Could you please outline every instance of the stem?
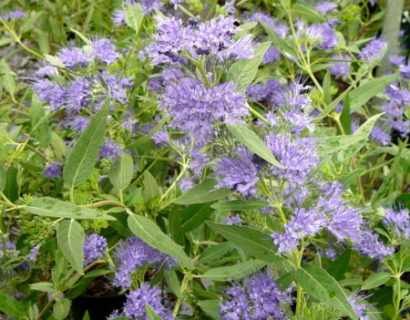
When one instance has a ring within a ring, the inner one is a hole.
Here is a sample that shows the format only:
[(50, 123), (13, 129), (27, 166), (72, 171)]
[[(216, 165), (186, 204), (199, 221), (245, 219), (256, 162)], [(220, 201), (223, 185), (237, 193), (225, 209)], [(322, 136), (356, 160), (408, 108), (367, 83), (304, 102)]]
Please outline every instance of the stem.
[(83, 206), (83, 207), (92, 208), (97, 208), (99, 207), (111, 205), (112, 206), (118, 206), (124, 208), (128, 208), (123, 203), (114, 201), (100, 201), (95, 203), (84, 205)]
[(74, 203), (74, 186), (71, 186), (70, 189), (70, 202), (73, 203)]
[(191, 274), (192, 273), (188, 272), (184, 275), (184, 277), (181, 284), (180, 291), (180, 295), (177, 300), (173, 313), (174, 318), (176, 318), (178, 314), (181, 304), (183, 300), (183, 297), (185, 293), (188, 283), (191, 278)]
[(160, 199), (160, 202), (162, 202), (167, 196), (170, 192), (176, 185), (178, 182), (182, 177), (186, 170), (188, 166), (189, 161), (185, 163), (184, 164), (180, 172), (176, 178), (172, 183), (168, 189), (165, 192)]
[(195, 64), (200, 74), (204, 81), (207, 88), (211, 88), (211, 83), (210, 83), (205, 71), (204, 66), (202, 61), (195, 61)]
[(401, 274), (399, 274), (395, 276), (396, 280), (396, 298), (394, 302), (393, 300), (394, 308), (394, 318), (392, 319), (399, 320), (401, 319), (400, 312), (401, 294)]

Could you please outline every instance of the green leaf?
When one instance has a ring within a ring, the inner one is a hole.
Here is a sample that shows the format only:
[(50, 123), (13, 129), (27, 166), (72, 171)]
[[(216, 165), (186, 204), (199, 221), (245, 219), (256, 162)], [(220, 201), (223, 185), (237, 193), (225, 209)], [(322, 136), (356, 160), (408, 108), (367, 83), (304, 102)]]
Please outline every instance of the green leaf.
[(211, 269), (205, 272), (201, 277), (203, 277), (215, 281), (225, 281), (238, 280), (243, 278), (257, 271), (266, 266), (267, 263), (268, 262), (254, 259), (252, 259), (245, 262), (236, 264), (232, 266), (228, 266)]
[(71, 303), (71, 301), (70, 300), (66, 298), (62, 298), (55, 303), (53, 307), (53, 317), (57, 320), (62, 320), (66, 319), (70, 311)]
[(42, 104), (38, 101), (37, 96), (33, 94), (31, 105), (31, 120), (32, 132), (37, 140), (39, 141), (41, 147), (45, 148), (50, 144), (51, 140), (51, 136), (48, 123), (48, 117)]
[(232, 201), (224, 201), (215, 203), (211, 205), (211, 209), (212, 208), (220, 212), (239, 211), (244, 211), (260, 209), (269, 205), (267, 202), (259, 200), (251, 200), (247, 201), (243, 200), (236, 200)]
[(336, 280), (325, 270), (310, 264), (306, 264), (296, 271), (295, 276), (297, 281), (304, 289), (308, 294), (321, 301), (339, 310), (352, 319), (358, 319), (345, 293)]
[(371, 274), (368, 279), (364, 282), (361, 289), (364, 290), (366, 290), (378, 287), (382, 285), (391, 279), (391, 275), (389, 273), (383, 272), (379, 272), (377, 273)]
[(19, 196), (19, 190), (18, 183), (17, 179), (18, 171), (15, 167), (10, 166), (7, 170), (6, 172), (5, 181), (5, 185), (3, 191), (6, 197), (13, 202), (17, 200)]
[(201, 184), (195, 186), (191, 189), (175, 200), (174, 203), (186, 205), (189, 204), (203, 203), (212, 202), (223, 198), (232, 192), (227, 188), (214, 189), (217, 183), (216, 180), (207, 178), (209, 179), (204, 180)]
[(160, 228), (152, 221), (144, 217), (136, 215), (130, 215), (128, 218), (128, 225), (131, 231), (145, 242), (152, 247), (173, 257), (179, 261), (179, 263), (190, 269), (193, 269), (193, 264), (190, 258), (187, 256), (182, 247), (175, 243), (175, 242), (162, 232)]
[(243, 249), (249, 255), (256, 258), (269, 262), (281, 262), (283, 259), (276, 255), (273, 242), (268, 235), (248, 227), (232, 225), (226, 225), (211, 223), (207, 223), (211, 228), (231, 242), (235, 245)]
[(65, 258), (68, 260), (75, 271), (80, 274), (84, 274), (83, 269), (84, 255), (83, 251), (84, 243), (85, 236), (84, 231), (80, 223), (73, 219), (69, 220), (64, 220), (59, 223), (56, 228), (57, 234), (57, 243)]
[(225, 242), (220, 244), (212, 246), (209, 247), (202, 252), (197, 260), (201, 263), (206, 263), (210, 261), (218, 259), (230, 251), (234, 249), (234, 246), (229, 242)]
[(6, 184), (6, 172), (3, 165), (0, 165), (0, 191), (1, 193), (4, 189)]
[(26, 309), (23, 303), (11, 297), (7, 294), (0, 290), (0, 311), (8, 315), (14, 319), (18, 320), (23, 318), (26, 313), (25, 311)]
[(136, 4), (132, 6), (131, 5), (127, 5), (125, 9), (126, 15), (126, 21), (127, 25), (133, 29), (138, 33), (142, 24), (145, 15), (141, 8), (140, 4)]
[(213, 211), (209, 205), (205, 204), (196, 204), (186, 207), (181, 214), (181, 223), (180, 227), (183, 231), (185, 233), (189, 232), (195, 229), (200, 226), (203, 222), (207, 220)]
[(24, 208), (30, 213), (42, 216), (61, 218), (84, 219), (109, 220), (114, 220), (116, 219), (108, 215), (102, 213), (94, 209), (78, 206), (74, 204), (56, 199), (48, 197), (38, 198), (34, 200), (27, 206)]
[(226, 125), (229, 131), (238, 141), (244, 145), (251, 151), (278, 168), (283, 168), (281, 164), (276, 160), (272, 153), (269, 149), (259, 137), (256, 133), (247, 127), (246, 125), (237, 123), (238, 124)]
[(33, 290), (52, 293), (56, 292), (56, 290), (54, 286), (51, 282), (36, 282), (38, 283), (33, 283), (29, 285), (30, 289)]
[(390, 83), (396, 80), (399, 76), (399, 74), (389, 75), (380, 77), (375, 79), (372, 79), (361, 85), (357, 88), (353, 90), (349, 93), (350, 102), (350, 106), (351, 110), (358, 112), (363, 105), (378, 94), (384, 91), (385, 87)]
[(149, 319), (152, 320), (163, 320), (163, 318), (158, 315), (148, 303), (146, 306), (145, 304), (145, 310)]
[(243, 59), (234, 63), (228, 71), (227, 78), (230, 81), (234, 82), (239, 89), (246, 90), (247, 86), (255, 79), (259, 67), (263, 60), (263, 58), (266, 52), (271, 45), (271, 42), (264, 42), (254, 48), (254, 57), (251, 59)]
[(313, 22), (321, 22), (326, 21), (326, 20), (325, 16), (318, 11), (311, 5), (307, 3), (305, 3), (297, 2), (296, 4), (292, 6), (292, 13), (308, 21)]
[(160, 193), (160, 189), (155, 179), (149, 171), (145, 171), (144, 174), (143, 187), (143, 196), (145, 201), (147, 202), (151, 200), (156, 197)]
[(213, 319), (218, 320), (221, 318), (219, 314), (220, 310), (220, 300), (216, 299), (211, 299), (213, 300), (204, 300), (200, 301), (197, 303), (200, 308), (209, 316)]
[(113, 164), (112, 168), (108, 176), (112, 185), (113, 185), (115, 189), (120, 190), (124, 190), (130, 183), (132, 179), (133, 173), (133, 161), (131, 156), (127, 153), (123, 153), (122, 157), (117, 157)]
[(64, 167), (63, 177), (66, 184), (71, 187), (77, 186), (86, 181), (91, 174), (97, 161), (101, 147), (104, 141), (104, 138), (107, 116), (110, 104), (108, 98), (101, 108), (91, 119), (91, 121), (74, 146), (68, 157), (67, 161)]
[(344, 132), (346, 135), (350, 135), (351, 133), (351, 122), (350, 103), (350, 96), (348, 95), (344, 101), (343, 108), (342, 112), (340, 116), (340, 121), (343, 127), (344, 131)]
[(295, 49), (284, 40), (280, 38), (274, 30), (264, 22), (260, 20), (259, 21), (259, 22), (262, 26), (272, 42), (273, 46), (277, 48), (283, 55), (288, 57), (291, 58), (297, 57), (298, 55)]
[(329, 267), (328, 270), (329, 274), (333, 276), (336, 280), (340, 280), (344, 279), (344, 275), (346, 272), (348, 268), (349, 263), (351, 254), (351, 250), (347, 249), (334, 261), (332, 263)]

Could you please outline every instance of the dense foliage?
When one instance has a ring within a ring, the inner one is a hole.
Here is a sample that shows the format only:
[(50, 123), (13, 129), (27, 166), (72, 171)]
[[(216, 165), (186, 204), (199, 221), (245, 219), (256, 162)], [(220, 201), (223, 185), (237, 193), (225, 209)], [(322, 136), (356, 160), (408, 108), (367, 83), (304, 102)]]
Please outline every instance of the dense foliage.
[[(0, 8), (0, 318), (36, 320), (89, 319), (155, 320), (188, 319), (256, 320), (410, 319), (410, 145), (410, 72), (409, 57), (410, 21), (404, 1), (228, 0), (94, 0), (51, 1), (2, 0)], [(82, 310), (80, 301), (88, 301)]]

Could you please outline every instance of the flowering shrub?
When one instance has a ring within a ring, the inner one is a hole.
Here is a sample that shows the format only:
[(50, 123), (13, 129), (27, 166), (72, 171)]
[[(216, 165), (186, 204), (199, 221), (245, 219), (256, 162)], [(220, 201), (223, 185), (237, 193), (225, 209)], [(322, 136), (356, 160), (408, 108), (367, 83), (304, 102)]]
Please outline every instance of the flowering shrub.
[[(207, 319), (235, 320), (408, 319), (410, 315), (410, 188), (410, 76), (409, 55), (410, 21), (403, 1), (290, 1), (221, 1), (177, 0), (17, 1), (0, 3), (0, 142), (0, 318), (35, 320), (86, 319), (134, 320)], [(80, 300), (101, 302), (94, 309), (89, 301), (79, 312)], [(118, 297), (122, 303), (110, 305)]]

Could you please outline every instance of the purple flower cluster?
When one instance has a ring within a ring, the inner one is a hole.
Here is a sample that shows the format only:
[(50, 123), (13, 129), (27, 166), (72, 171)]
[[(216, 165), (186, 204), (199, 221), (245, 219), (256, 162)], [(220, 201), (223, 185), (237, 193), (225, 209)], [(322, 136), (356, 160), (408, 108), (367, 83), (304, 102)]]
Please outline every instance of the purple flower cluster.
[(171, 258), (167, 255), (151, 247), (136, 236), (128, 238), (118, 246), (115, 252), (115, 257), (119, 264), (114, 277), (114, 285), (124, 289), (131, 288), (132, 284), (132, 275), (138, 269), (147, 265), (152, 266), (157, 268), (166, 261), (168, 265), (172, 265), (176, 263), (175, 260)]
[(222, 316), (221, 320), (235, 320), (239, 319), (244, 320), (261, 320), (270, 319), (274, 320), (285, 319), (283, 312), (279, 304), (289, 300), (286, 293), (280, 291), (275, 282), (273, 277), (264, 273), (258, 273), (244, 281), (244, 286), (237, 285), (227, 290), (226, 295), (226, 300), (219, 305), (221, 309), (220, 314)]
[(213, 54), (222, 59), (234, 56), (236, 59), (249, 58), (253, 57), (252, 39), (248, 36), (234, 42), (233, 37), (238, 31), (234, 17), (223, 16), (207, 21), (199, 23), (193, 21), (189, 24), (185, 24), (182, 20), (171, 17), (165, 17), (157, 16), (157, 32), (154, 36), (154, 40), (147, 49), (146, 53), (151, 59), (153, 65), (165, 63), (178, 63), (183, 62), (187, 59), (180, 54), (186, 51), (192, 58), (197, 60), (202, 56)]
[(61, 176), (62, 172), (62, 165), (64, 165), (60, 162), (52, 162), (44, 171), (44, 176), (50, 179), (54, 179)]
[(101, 158), (105, 158), (113, 160), (115, 160), (117, 157), (122, 155), (122, 150), (118, 144), (111, 140), (109, 140), (105, 142), (100, 151), (100, 156)]
[(127, 295), (127, 299), (125, 304), (123, 308), (124, 315), (129, 318), (133, 319), (148, 320), (150, 319), (147, 314), (145, 310), (146, 305), (149, 305), (162, 319), (166, 320), (170, 320), (174, 319), (171, 311), (166, 308), (162, 303), (161, 298), (161, 293), (160, 289), (156, 287), (150, 288), (149, 284), (144, 283), (138, 290), (132, 291)]
[(243, 118), (248, 115), (248, 108), (245, 106), (246, 100), (242, 93), (236, 92), (237, 88), (233, 83), (229, 82), (209, 88), (196, 80), (188, 78), (182, 78), (180, 81), (169, 83), (164, 94), (161, 96), (162, 100), (160, 106), (167, 114), (173, 118), (172, 126), (181, 130), (187, 133), (194, 138), (199, 140), (208, 141), (211, 137), (214, 123), (219, 121), (227, 123), (234, 123), (239, 121)]
[(369, 305), (364, 301), (367, 297), (363, 297), (356, 293), (352, 293), (348, 298), (348, 302), (349, 301), (355, 313), (359, 320), (371, 320), (371, 319), (368, 315), (368, 311)]
[(302, 184), (306, 183), (309, 177), (311, 170), (315, 168), (319, 161), (313, 139), (309, 137), (305, 137), (301, 138), (297, 137), (293, 139), (290, 135), (276, 134), (271, 134), (267, 136), (267, 145), (270, 150), (283, 167), (284, 168), (271, 167), (272, 174), (281, 177), (294, 184), (302, 185)]
[(244, 146), (240, 146), (236, 152), (240, 159), (232, 158), (221, 158), (216, 165), (216, 174), (218, 178), (218, 187), (227, 187), (242, 194), (250, 196), (255, 195), (256, 191), (255, 186), (258, 181), (258, 170), (252, 160), (252, 155)]
[(88, 265), (94, 261), (103, 257), (108, 247), (106, 239), (102, 236), (96, 233), (92, 233), (94, 234), (88, 235), (86, 236), (84, 244), (84, 266)]
[(396, 210), (389, 208), (385, 208), (386, 215), (384, 216), (383, 221), (384, 224), (393, 229), (397, 236), (406, 239), (410, 239), (410, 219), (409, 210), (405, 209)]
[(0, 15), (0, 18), (4, 20), (5, 21), (7, 21), (20, 18), (25, 17), (25, 15), (24, 11), (20, 10), (10, 10), (12, 11), (8, 11)]
[[(330, 69), (330, 73), (337, 78), (345, 80), (349, 74), (350, 70), (350, 64), (349, 62), (345, 62), (339, 61), (341, 62), (336, 62), (332, 63), (332, 65)], [(350, 60), (350, 58), (348, 55), (344, 54), (345, 55), (336, 55), (332, 56), (332, 59), (339, 60)]]
[(387, 46), (386, 42), (385, 42), (380, 39), (374, 39), (368, 43), (362, 50), (360, 54), (360, 59), (364, 61), (372, 62), (383, 57), (384, 53), (385, 50)]

